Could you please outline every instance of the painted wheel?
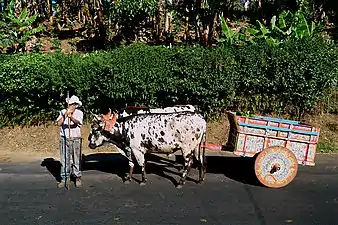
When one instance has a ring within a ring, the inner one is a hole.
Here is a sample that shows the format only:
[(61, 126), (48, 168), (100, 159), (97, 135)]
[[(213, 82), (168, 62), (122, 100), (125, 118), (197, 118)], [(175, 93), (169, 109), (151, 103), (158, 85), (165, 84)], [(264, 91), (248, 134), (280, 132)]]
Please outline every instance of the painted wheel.
[(280, 188), (288, 185), (295, 177), (297, 173), (298, 169), (298, 164), (297, 160), (295, 156), (291, 151), (284, 147), (278, 146), (273, 146), (267, 148), (258, 154), (257, 158), (255, 160), (255, 168), (254, 166), (256, 176), (260, 182), (264, 185), (268, 187), (275, 188)]

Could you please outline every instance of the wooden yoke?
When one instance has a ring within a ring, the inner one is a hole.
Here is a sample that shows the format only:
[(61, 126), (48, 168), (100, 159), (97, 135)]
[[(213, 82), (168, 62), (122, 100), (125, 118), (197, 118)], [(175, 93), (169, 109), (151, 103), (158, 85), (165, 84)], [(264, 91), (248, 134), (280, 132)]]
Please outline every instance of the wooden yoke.
[(113, 111), (113, 115), (110, 109), (109, 112), (105, 115), (101, 114), (101, 116), (104, 120), (105, 121), (105, 125), (104, 130), (107, 131), (111, 131), (113, 128), (116, 122), (117, 118), (117, 114), (114, 112)]

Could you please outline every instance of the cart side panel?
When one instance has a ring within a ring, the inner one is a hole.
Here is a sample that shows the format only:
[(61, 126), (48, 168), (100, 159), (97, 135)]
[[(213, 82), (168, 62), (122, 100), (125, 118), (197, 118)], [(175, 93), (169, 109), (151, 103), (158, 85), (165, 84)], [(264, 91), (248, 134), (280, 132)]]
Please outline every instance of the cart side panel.
[(264, 137), (262, 137), (251, 135), (247, 135), (246, 137), (246, 141), (244, 149), (244, 153), (245, 152), (249, 155), (255, 155), (257, 153), (257, 149), (263, 149), (264, 147)]
[(245, 142), (246, 138), (246, 135), (244, 134), (238, 134), (238, 138), (236, 148), (237, 151), (244, 151)]
[(266, 148), (272, 146), (282, 146), (287, 148), (294, 153), (299, 164), (310, 165), (315, 165), (315, 156), (319, 135), (319, 128), (315, 128), (307, 124), (296, 122), (298, 121), (283, 120), (275, 118), (268, 120), (260, 118), (250, 118), (242, 116), (238, 116), (233, 113), (229, 113), (230, 129), (230, 135), (228, 139), (232, 141), (233, 149), (233, 153), (236, 155), (252, 157)]
[(315, 144), (309, 144), (309, 148), (307, 156), (307, 161), (304, 163), (307, 165), (311, 165), (311, 166), (315, 165), (315, 161), (316, 151), (317, 145)]

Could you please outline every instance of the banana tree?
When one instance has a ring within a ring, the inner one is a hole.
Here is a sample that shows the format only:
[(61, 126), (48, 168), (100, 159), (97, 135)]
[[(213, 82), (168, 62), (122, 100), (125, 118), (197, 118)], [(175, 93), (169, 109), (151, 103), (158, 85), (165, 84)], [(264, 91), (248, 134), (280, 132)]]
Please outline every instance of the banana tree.
[(292, 20), (292, 16), (290, 12), (288, 11), (283, 11), (278, 17), (278, 22), (276, 16), (273, 16), (271, 20), (271, 29), (276, 32), (283, 37), (281, 37), (281, 38), (289, 36), (292, 32), (292, 26), (287, 24), (286, 20), (287, 21), (288, 21)]
[(301, 39), (305, 37), (310, 37), (314, 35), (317, 25), (312, 20), (311, 22), (311, 26), (308, 22), (305, 17), (303, 13), (299, 11), (294, 14), (288, 11), (286, 12), (282, 12), (279, 16), (278, 21), (279, 19), (279, 27), (277, 26), (274, 28), (283, 35), (286, 36), (298, 39)]
[(222, 37), (217, 39), (218, 42), (220, 43), (224, 43), (232, 45), (233, 44), (244, 44), (245, 42), (249, 40), (249, 38), (245, 35), (239, 31), (238, 32), (234, 31), (228, 26), (226, 21), (223, 16), (219, 16), (220, 21), (222, 29)]
[(298, 23), (296, 25), (293, 29), (295, 36), (295, 38), (300, 39), (304, 38), (305, 37), (310, 37), (314, 35), (314, 30), (315, 32), (316, 25), (313, 20), (312, 22), (311, 20), (311, 24), (310, 26), (305, 18), (305, 17), (301, 12), (297, 12), (295, 16), (296, 19)]
[(272, 18), (271, 28), (270, 29), (259, 21), (257, 19), (257, 29), (253, 28), (250, 28), (250, 27), (246, 29), (249, 34), (253, 36), (254, 37), (249, 39), (249, 40), (252, 44), (256, 44), (256, 43), (255, 39), (264, 40), (269, 44), (275, 46), (277, 46), (280, 42), (280, 40), (273, 34), (275, 26), (275, 18)]
[(300, 39), (313, 36), (316, 28), (316, 24), (312, 21), (310, 27), (304, 15), (299, 11), (294, 14), (288, 11), (284, 11), (278, 16), (273, 16), (270, 22), (270, 27), (264, 25), (259, 21), (257, 19), (257, 24), (256, 28), (247, 28), (248, 33), (254, 37), (250, 39), (251, 43), (256, 43), (254, 39), (264, 39), (270, 44), (276, 46), (278, 45), (287, 39), (291, 38)]
[(12, 48), (14, 52), (23, 51), (25, 50), (25, 46), (27, 42), (33, 38), (35, 34), (42, 32), (45, 28), (43, 25), (35, 26), (34, 25), (38, 15), (36, 13), (32, 16), (28, 16), (28, 11), (25, 7), (18, 16), (15, 15), (14, 8), (14, 1), (11, 1), (7, 8), (7, 12), (2, 15), (3, 20), (0, 21), (0, 50), (5, 51), (9, 48)]

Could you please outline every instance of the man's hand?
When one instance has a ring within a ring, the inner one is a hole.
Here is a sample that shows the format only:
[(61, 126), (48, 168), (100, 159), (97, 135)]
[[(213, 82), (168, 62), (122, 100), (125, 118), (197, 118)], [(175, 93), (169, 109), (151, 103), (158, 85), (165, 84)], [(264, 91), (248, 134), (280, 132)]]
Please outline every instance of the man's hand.
[(80, 123), (78, 120), (73, 117), (73, 114), (76, 108), (75, 105), (70, 105), (67, 110), (66, 113), (66, 114), (70, 119), (70, 120), (74, 122), (74, 124), (79, 125)]
[(81, 124), (79, 120), (78, 120), (73, 117), (74, 110), (75, 112), (76, 106), (74, 105), (69, 105), (69, 106), (66, 110), (66, 112), (65, 112), (57, 123), (59, 126), (63, 126), (61, 125), (63, 124), (65, 120), (69, 118), (70, 120), (74, 122), (75, 125), (79, 125)]
[(74, 112), (69, 112), (67, 111), (65, 115), (70, 118), (72, 117), (73, 113)]
[(71, 105), (67, 108), (66, 115), (71, 118), (73, 113), (74, 113), (75, 109), (75, 105)]

